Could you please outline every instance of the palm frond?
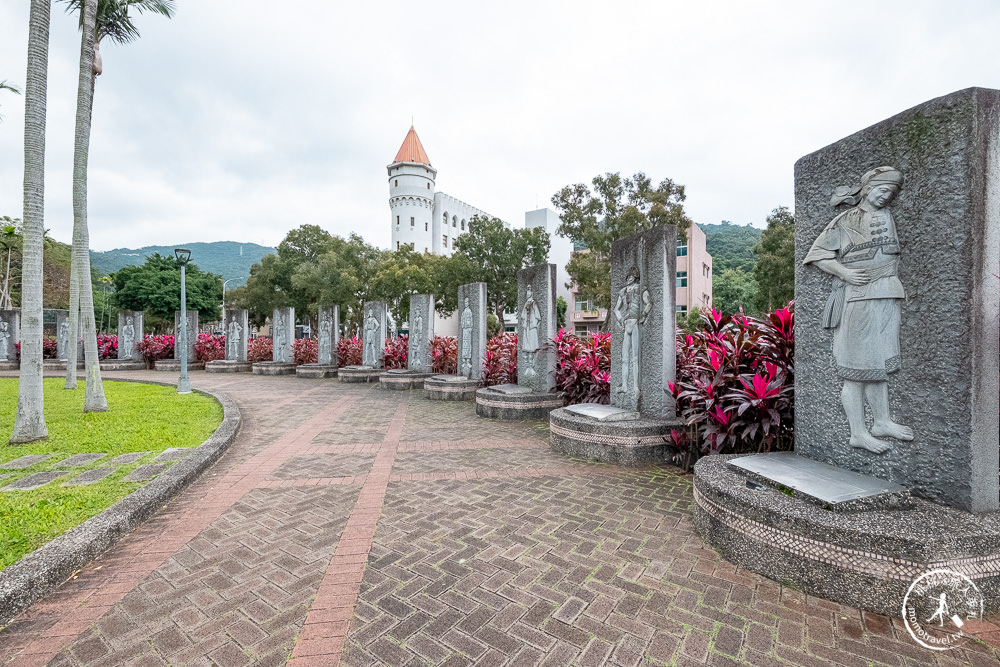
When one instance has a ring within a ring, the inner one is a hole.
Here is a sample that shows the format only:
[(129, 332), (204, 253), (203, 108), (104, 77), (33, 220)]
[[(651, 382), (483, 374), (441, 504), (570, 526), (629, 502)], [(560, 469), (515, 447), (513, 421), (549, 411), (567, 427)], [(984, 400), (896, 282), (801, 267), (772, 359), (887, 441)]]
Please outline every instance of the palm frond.
[[(108, 37), (115, 43), (126, 44), (134, 41), (140, 37), (139, 31), (133, 21), (133, 14), (154, 13), (171, 18), (175, 11), (175, 0), (98, 0), (96, 22), (96, 39), (98, 43)], [(67, 13), (80, 12), (82, 22), (82, 8), (83, 0), (60, 0), (67, 4)]]
[(0, 81), (0, 90), (6, 90), (12, 92), (16, 94), (21, 94), (21, 89), (17, 85), (10, 83), (6, 80), (2, 80), (4, 81)]

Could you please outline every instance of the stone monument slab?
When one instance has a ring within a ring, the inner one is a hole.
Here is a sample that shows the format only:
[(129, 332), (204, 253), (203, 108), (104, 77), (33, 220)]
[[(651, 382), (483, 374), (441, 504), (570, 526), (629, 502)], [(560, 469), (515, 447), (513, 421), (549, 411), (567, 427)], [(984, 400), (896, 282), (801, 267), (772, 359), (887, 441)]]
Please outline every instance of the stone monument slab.
[[(186, 310), (187, 328), (188, 364), (190, 364), (195, 361), (195, 345), (197, 342), (197, 334), (199, 330), (198, 310)], [(174, 326), (173, 330), (175, 338), (174, 359), (180, 359), (180, 329), (181, 311), (175, 311)]]
[(611, 405), (627, 410), (638, 411), (644, 418), (671, 419), (675, 417), (675, 404), (667, 385), (674, 379), (676, 362), (675, 339), (676, 227), (664, 225), (613, 243), (611, 255), (612, 276), (611, 287), (612, 304), (611, 355)]
[(377, 369), (384, 369), (384, 348), (387, 329), (387, 304), (383, 301), (370, 301), (364, 303), (363, 328), (363, 350), (362, 365)]
[(434, 328), (435, 298), (433, 294), (417, 294), (410, 296), (409, 330), (408, 343), (408, 370), (418, 373), (432, 373), (433, 352), (431, 342), (434, 336)]
[(0, 311), (0, 362), (14, 362), (18, 361), (18, 354), (17, 345), (19, 341), (20, 331), (20, 309), (5, 309)]
[(225, 361), (243, 363), (247, 362), (247, 356), (249, 336), (249, 324), (248, 311), (244, 309), (226, 309), (224, 313)]
[(320, 306), (318, 310), (318, 364), (336, 367), (339, 363), (338, 356), (338, 346), (340, 335), (340, 317), (339, 304), (329, 306)]
[[(118, 360), (142, 361), (142, 356), (138, 344), (143, 340), (144, 332), (144, 311), (134, 311), (124, 310), (118, 312)], [(190, 361), (195, 360), (191, 357)]]
[(478, 282), (463, 285), (458, 288), (458, 303), (457, 314), (459, 322), (457, 341), (458, 347), (458, 374), (473, 380), (481, 380), (483, 362), (485, 357), (487, 336), (486, 327), (487, 304), (486, 299), (486, 283)]
[(795, 165), (796, 261), (796, 451), (802, 455), (901, 485), (920, 497), (975, 513), (998, 510), (1000, 451), (1000, 205), (1000, 91), (972, 87), (922, 104), (801, 158)]
[(57, 351), (57, 360), (66, 360), (68, 355), (69, 331), (69, 314), (68, 310), (60, 309), (55, 310)]
[(272, 319), (272, 338), (273, 342), (272, 361), (280, 363), (293, 363), (294, 359), (292, 344), (295, 338), (295, 311), (293, 307), (274, 308)]
[(556, 351), (553, 346), (543, 347), (545, 343), (556, 335), (556, 297), (556, 264), (543, 264), (522, 269), (517, 273), (518, 283), (517, 312), (518, 352), (518, 384), (538, 392), (550, 392), (555, 386)]

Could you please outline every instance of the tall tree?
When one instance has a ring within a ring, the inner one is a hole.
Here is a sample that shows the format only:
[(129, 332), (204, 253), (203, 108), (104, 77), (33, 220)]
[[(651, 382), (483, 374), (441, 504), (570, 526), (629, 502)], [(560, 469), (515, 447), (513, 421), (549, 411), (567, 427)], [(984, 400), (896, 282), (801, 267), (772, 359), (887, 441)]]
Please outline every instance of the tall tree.
[[(127, 266), (112, 274), (110, 279), (115, 288), (113, 303), (121, 309), (146, 311), (148, 328), (168, 329), (173, 326), (175, 311), (180, 310), (180, 267), (175, 257), (154, 253), (146, 258), (146, 262), (139, 266)], [(219, 275), (202, 271), (195, 263), (189, 263), (186, 268), (186, 297), (188, 310), (198, 310), (201, 321), (211, 321), (218, 318), (222, 289), (222, 281)]]
[(725, 314), (735, 314), (742, 311), (748, 314), (753, 310), (757, 292), (757, 285), (752, 273), (748, 273), (740, 269), (728, 268), (713, 277), (713, 300), (714, 308)]
[(21, 358), (18, 403), (13, 433), (10, 439), (11, 444), (31, 442), (47, 438), (48, 433), (44, 418), (42, 342), (43, 308), (44, 174), (47, 76), (50, 12), (50, 0), (32, 0), (30, 10), (25, 102), (22, 279), (21, 320)]
[[(76, 146), (74, 157), (74, 248), (70, 290), (70, 339), (75, 341), (82, 327), (85, 344), (86, 372), (88, 379), (84, 411), (106, 411), (107, 405), (103, 392), (97, 355), (95, 318), (94, 314), (89, 251), (89, 231), (87, 225), (87, 168), (95, 79), (104, 71), (99, 46), (104, 37), (122, 45), (131, 42), (140, 37), (131, 13), (153, 12), (169, 17), (173, 15), (173, 0), (66, 0), (68, 12), (79, 11), (82, 36), (77, 115)], [(76, 344), (70, 344), (68, 351), (66, 388), (76, 388)]]
[(795, 243), (794, 234), (795, 222), (793, 214), (784, 205), (773, 210), (767, 219), (768, 226), (761, 236), (760, 243), (753, 248), (758, 258), (754, 273), (758, 288), (755, 301), (758, 311), (768, 311), (784, 306), (795, 298)]
[(582, 183), (565, 187), (552, 197), (552, 203), (560, 213), (561, 222), (558, 233), (585, 247), (587, 252), (575, 252), (566, 268), (581, 296), (593, 300), (596, 307), (610, 309), (611, 297), (610, 252), (614, 241), (663, 225), (674, 225), (677, 229), (678, 240), (684, 240), (691, 222), (682, 208), (685, 197), (684, 187), (666, 178), (654, 187), (650, 178), (641, 172), (623, 179), (618, 172), (595, 177), (592, 181), (593, 191)]

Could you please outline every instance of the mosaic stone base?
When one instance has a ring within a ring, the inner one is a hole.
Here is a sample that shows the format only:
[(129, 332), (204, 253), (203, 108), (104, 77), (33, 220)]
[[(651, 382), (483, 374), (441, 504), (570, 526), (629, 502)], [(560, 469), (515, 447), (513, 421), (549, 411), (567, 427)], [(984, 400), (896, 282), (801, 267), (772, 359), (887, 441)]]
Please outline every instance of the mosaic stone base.
[(672, 463), (676, 452), (672, 445), (671, 430), (687, 428), (678, 420), (655, 420), (646, 418), (624, 421), (602, 421), (559, 408), (549, 412), (550, 436), (550, 445), (555, 450), (571, 456), (627, 466), (640, 466), (658, 463)]
[(268, 362), (257, 362), (252, 365), (252, 374), (257, 375), (273, 376), (284, 375), (294, 375), (296, 372), (296, 367), (294, 363), (288, 362), (280, 362), (270, 361)]
[[(180, 360), (170, 359), (164, 359), (155, 361), (155, 370), (163, 372), (180, 372), (181, 366)], [(205, 370), (205, 362), (195, 362), (188, 360), (188, 371)]]
[(459, 380), (453, 379), (454, 376), (432, 376), (424, 381), (424, 397), (430, 400), (460, 401), (475, 400), (476, 391), (480, 388), (480, 381), (467, 379)]
[(346, 366), (338, 369), (338, 381), (346, 383), (361, 383), (378, 382), (380, 374), (384, 372), (383, 369), (379, 369), (361, 366)]
[(412, 389), (423, 389), (425, 380), (433, 376), (433, 373), (426, 373), (410, 372), (401, 373), (385, 372), (379, 376), (379, 381), (381, 388), (391, 390), (397, 390), (404, 391)]
[(210, 373), (252, 373), (252, 363), (248, 362), (241, 362), (221, 360), (216, 360), (206, 363), (205, 370)]
[[(99, 363), (101, 371), (121, 371), (146, 370), (145, 361), (127, 360), (106, 360)], [(189, 369), (192, 367), (189, 364)]]
[(808, 501), (759, 484), (747, 485), (748, 477), (725, 463), (734, 456), (707, 456), (696, 463), (694, 487), (694, 523), (701, 537), (733, 563), (815, 596), (898, 618), (907, 589), (920, 575), (934, 569), (951, 569), (967, 576), (982, 590), (987, 614), (1000, 611), (1000, 515), (975, 515), (914, 498), (912, 509), (858, 511), (849, 513), (827, 511)]
[(564, 405), (561, 394), (549, 392), (537, 392), (505, 394), (488, 387), (477, 390), (475, 395), (476, 407), (476, 413), (481, 417), (511, 421), (541, 419), (546, 419), (551, 411)]
[(301, 378), (316, 379), (336, 378), (338, 374), (338, 366), (334, 364), (325, 364), (311, 363), (309, 364), (302, 364), (296, 367), (296, 376)]

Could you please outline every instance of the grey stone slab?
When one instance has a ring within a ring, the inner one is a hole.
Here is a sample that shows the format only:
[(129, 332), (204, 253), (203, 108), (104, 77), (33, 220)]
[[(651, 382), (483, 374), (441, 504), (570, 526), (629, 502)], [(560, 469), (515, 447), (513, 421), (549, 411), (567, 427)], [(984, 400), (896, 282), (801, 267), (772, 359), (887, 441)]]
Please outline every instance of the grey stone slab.
[[(802, 455), (906, 486), (913, 495), (954, 507), (980, 513), (1000, 509), (1000, 90), (971, 88), (923, 103), (801, 158), (795, 165), (796, 342), (795, 450)], [(898, 336), (873, 321), (867, 328), (850, 326), (859, 322), (857, 313), (890, 313), (872, 300), (852, 301), (854, 289), (842, 302), (834, 298), (842, 286), (813, 261), (803, 264), (826, 228), (857, 214), (858, 241), (854, 246), (838, 247), (831, 261), (875, 272), (881, 260), (891, 273), (870, 283), (875, 289), (890, 281), (903, 291), (886, 294), (892, 314), (885, 322), (894, 329), (898, 317)], [(862, 208), (867, 202), (835, 201), (831, 194), (851, 193), (870, 170), (889, 165), (903, 176), (896, 196), (875, 213), (892, 216), (886, 225)], [(854, 352), (869, 349), (858, 340), (869, 337), (863, 331), (879, 331), (878, 337), (893, 344), (880, 372), (868, 365), (850, 366)], [(888, 390), (888, 418), (912, 430), (912, 442), (873, 429), (871, 397)], [(853, 433), (841, 397), (849, 382), (868, 385), (865, 402), (854, 401), (852, 411), (864, 411), (867, 425), (856, 419)], [(875, 438), (885, 445), (883, 452), (852, 446), (852, 437)]]
[(20, 309), (4, 309), (0, 311), (0, 362), (8, 361), (15, 362), (18, 360), (18, 355), (17, 344), (20, 339)]
[(57, 359), (62, 360), (67, 359), (69, 335), (69, 314), (68, 310), (60, 309), (55, 310), (56, 319)]
[(38, 455), (28, 455), (0, 464), (0, 469), (21, 469), (29, 467), (47, 459), (51, 457), (51, 454), (40, 454)]
[(518, 270), (517, 324), (518, 342), (518, 384), (538, 392), (549, 392), (555, 385), (556, 350), (553, 346), (544, 344), (556, 335), (556, 302), (557, 298), (556, 277), (557, 268), (555, 264), (542, 264)]
[(274, 308), (272, 319), (272, 338), (273, 342), (272, 357), (273, 362), (289, 363), (294, 361), (292, 347), (295, 336), (295, 311), (293, 307)]
[(118, 312), (118, 359), (141, 361), (142, 355), (137, 345), (143, 340), (144, 330), (144, 311), (131, 311), (126, 310)]
[(112, 465), (117, 466), (122, 465), (126, 465), (134, 463), (151, 452), (147, 451), (144, 451), (142, 452), (133, 452), (119, 455), (109, 461), (107, 465)]
[(364, 303), (364, 309), (362, 331), (363, 350), (362, 365), (373, 368), (385, 368), (383, 359), (385, 340), (387, 336), (387, 304), (383, 301), (370, 301)]
[[(187, 342), (188, 354), (187, 358), (190, 365), (195, 359), (195, 346), (197, 342), (197, 336), (199, 329), (198, 310), (186, 310), (187, 332)], [(175, 311), (174, 332), (175, 340), (174, 359), (180, 359), (180, 328), (181, 310)]]
[(225, 352), (225, 360), (230, 362), (245, 363), (247, 359), (249, 335), (249, 326), (248, 311), (244, 309), (226, 309), (224, 317)]
[(433, 350), (430, 342), (434, 338), (435, 304), (435, 298), (433, 294), (417, 294), (410, 297), (409, 327), (408, 342), (408, 367), (411, 371), (425, 373), (431, 372), (433, 360)]
[(522, 386), (518, 384), (501, 384), (488, 387), (488, 390), (507, 395), (528, 394), (532, 393), (532, 389), (527, 386)]
[(644, 418), (671, 419), (675, 416), (675, 403), (667, 385), (675, 379), (676, 363), (675, 337), (676, 267), (676, 227), (664, 225), (613, 243), (611, 255), (611, 404), (616, 407), (639, 411)]
[(54, 468), (75, 467), (88, 465), (105, 457), (105, 453), (80, 453), (60, 461), (50, 466)]
[(481, 282), (463, 285), (458, 288), (458, 307), (456, 313), (458, 320), (458, 374), (474, 380), (480, 380), (482, 376), (482, 368), (486, 350), (487, 335), (486, 330), (487, 305), (486, 300), (486, 284)]
[(641, 416), (639, 412), (601, 404), (584, 403), (567, 406), (564, 409), (570, 412), (591, 418), (595, 420), (604, 422), (636, 420)]
[(736, 458), (728, 464), (757, 474), (776, 483), (795, 490), (824, 502), (835, 504), (890, 493), (899, 493), (907, 491), (904, 487), (881, 479), (852, 472), (836, 466), (800, 456), (792, 452), (774, 452)]
[(141, 482), (150, 480), (160, 474), (170, 466), (167, 464), (146, 464), (140, 466), (124, 477), (124, 481), (135, 482)]
[(318, 364), (336, 367), (338, 363), (338, 345), (340, 337), (340, 312), (339, 305), (332, 305), (328, 306), (319, 306), (318, 311)]
[(95, 483), (105, 478), (114, 473), (118, 469), (115, 467), (102, 467), (85, 471), (65, 482), (60, 486), (83, 486)]
[(155, 462), (163, 462), (180, 460), (190, 455), (194, 448), (167, 448), (152, 460)]
[(67, 474), (65, 471), (46, 471), (35, 473), (12, 483), (0, 490), (5, 491), (25, 491), (37, 488)]

